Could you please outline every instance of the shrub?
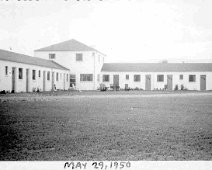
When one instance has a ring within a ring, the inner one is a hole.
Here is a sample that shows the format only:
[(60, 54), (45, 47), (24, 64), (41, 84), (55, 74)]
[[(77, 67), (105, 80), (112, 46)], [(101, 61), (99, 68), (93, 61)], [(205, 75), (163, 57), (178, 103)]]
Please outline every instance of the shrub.
[(108, 88), (104, 85), (106, 84), (100, 84), (100, 91), (106, 91), (107, 89)]
[(135, 87), (134, 90), (139, 90), (139, 87)]
[(0, 91), (0, 94), (6, 94), (6, 92), (7, 91), (4, 90)]

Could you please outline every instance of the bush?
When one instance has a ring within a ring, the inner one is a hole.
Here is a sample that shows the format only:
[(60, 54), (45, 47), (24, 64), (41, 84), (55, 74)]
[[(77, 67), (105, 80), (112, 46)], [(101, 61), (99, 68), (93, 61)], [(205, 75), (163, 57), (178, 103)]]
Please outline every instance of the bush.
[(106, 91), (107, 89), (108, 88), (104, 85), (106, 84), (100, 84), (100, 91)]
[(6, 94), (6, 91), (4, 90), (3, 89), (0, 93), (1, 94)]

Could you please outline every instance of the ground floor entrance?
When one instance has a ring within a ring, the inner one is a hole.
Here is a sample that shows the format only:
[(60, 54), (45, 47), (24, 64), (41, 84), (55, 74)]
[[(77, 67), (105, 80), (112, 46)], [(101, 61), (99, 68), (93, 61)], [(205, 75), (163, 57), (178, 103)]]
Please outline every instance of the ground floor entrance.
[(113, 75), (113, 86), (114, 90), (118, 90), (119, 88), (119, 75)]
[(16, 68), (14, 67), (12, 67), (12, 92), (15, 92), (16, 90)]
[(173, 90), (173, 76), (171, 75), (167, 75), (167, 90), (171, 90), (169, 91)]
[(26, 69), (26, 92), (29, 92), (29, 69)]
[(200, 90), (206, 90), (206, 75), (201, 75), (200, 78)]
[(146, 75), (145, 78), (145, 90), (151, 90), (151, 75)]

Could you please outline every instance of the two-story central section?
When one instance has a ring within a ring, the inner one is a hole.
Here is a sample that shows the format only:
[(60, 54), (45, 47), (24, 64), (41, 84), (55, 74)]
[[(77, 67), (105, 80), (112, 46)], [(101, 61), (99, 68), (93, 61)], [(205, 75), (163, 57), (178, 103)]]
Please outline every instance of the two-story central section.
[(67, 41), (46, 47), (36, 50), (35, 51), (35, 57), (40, 57), (40, 58), (52, 60), (70, 69), (70, 87), (75, 87), (80, 90), (95, 90), (99, 87), (100, 81), (100, 74), (102, 66), (104, 62), (104, 57), (106, 56), (95, 49), (73, 39), (68, 41)]

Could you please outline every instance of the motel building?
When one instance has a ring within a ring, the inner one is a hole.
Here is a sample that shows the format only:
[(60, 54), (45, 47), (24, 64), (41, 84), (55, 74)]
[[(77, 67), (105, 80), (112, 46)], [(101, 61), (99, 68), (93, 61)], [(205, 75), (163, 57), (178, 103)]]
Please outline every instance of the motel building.
[(44, 91), (48, 91), (55, 90), (54, 88), (63, 90), (67, 90), (69, 87), (69, 69), (66, 68), (58, 64), (53, 61), (29, 56), (12, 52), (10, 51), (0, 50), (0, 91), (13, 92), (23, 92)]
[(93, 48), (86, 45), (76, 40), (72, 39), (67, 41), (52, 45), (36, 50), (34, 52), (35, 57), (37, 57), (48, 60), (54, 61), (67, 68), (70, 70), (70, 87), (75, 87), (79, 90), (95, 90), (99, 88), (100, 82), (100, 74), (104, 61), (104, 57), (106, 56), (102, 53)]
[(48, 91), (55, 90), (66, 90), (73, 88), (80, 90), (95, 90), (99, 89), (101, 85), (111, 88), (117, 87), (124, 90), (134, 89), (151, 90), (212, 90), (212, 63), (104, 63), (105, 55), (97, 50), (73, 39), (67, 41), (48, 46), (34, 51), (34, 57), (16, 53), (10, 51), (0, 50), (0, 91), (19, 92)]
[(100, 84), (104, 84), (107, 87), (114, 87), (118, 86), (122, 89), (130, 89), (157, 90), (179, 90), (183, 89), (192, 90), (212, 90), (212, 63), (151, 63), (104, 63), (104, 59), (105, 55), (95, 49), (88, 46), (76, 40), (72, 39), (67, 41), (52, 45), (36, 50), (35, 51), (35, 56), (40, 58), (47, 59), (54, 61), (67, 68), (70, 69), (70, 87), (75, 87), (80, 90), (97, 90), (100, 86)]
[(212, 90), (212, 63), (105, 63), (102, 68), (101, 73), (101, 79), (103, 84), (107, 87), (118, 86), (122, 89), (131, 89), (154, 90)]

